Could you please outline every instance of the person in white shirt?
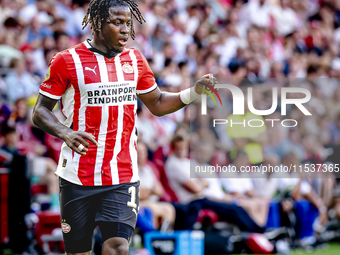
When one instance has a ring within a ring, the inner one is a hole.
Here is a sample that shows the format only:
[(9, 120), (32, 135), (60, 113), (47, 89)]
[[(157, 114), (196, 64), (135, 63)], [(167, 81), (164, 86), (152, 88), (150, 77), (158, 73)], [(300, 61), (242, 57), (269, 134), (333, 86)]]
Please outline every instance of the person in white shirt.
[(15, 58), (11, 60), (10, 67), (14, 70), (8, 74), (5, 79), (9, 101), (14, 103), (18, 99), (31, 96), (36, 94), (39, 90), (39, 86), (34, 80), (31, 74), (26, 71), (25, 60), (23, 59), (17, 59)]
[[(208, 197), (204, 193), (209, 184), (206, 179), (197, 177), (194, 173), (195, 166), (191, 164), (188, 158), (188, 142), (182, 135), (175, 135), (171, 142), (171, 147), (173, 152), (169, 157), (165, 164), (165, 170), (170, 186), (174, 191), (179, 200), (179, 204), (174, 204), (176, 211), (176, 226), (180, 222), (183, 229), (191, 229), (196, 221), (198, 214), (201, 209), (208, 209), (212, 210), (217, 214), (220, 221), (225, 221), (237, 225), (241, 230), (253, 232), (263, 232), (264, 228), (258, 225), (248, 214), (243, 208), (237, 205), (223, 202), (219, 202)], [(192, 172), (192, 177), (189, 173)]]
[(173, 154), (171, 154), (165, 164), (165, 170), (171, 187), (175, 192), (179, 200), (179, 202), (184, 204), (196, 199), (203, 198), (203, 190), (209, 186), (208, 182), (201, 178), (191, 178), (190, 173), (190, 161), (188, 158), (188, 145), (184, 138), (180, 136), (175, 136), (171, 142), (171, 146), (173, 150)]
[(281, 35), (285, 36), (291, 33), (296, 29), (298, 28), (298, 20), (297, 15), (294, 10), (292, 10), (289, 6), (289, 0), (280, 0), (280, 4), (272, 7), (270, 10), (270, 14), (273, 18), (275, 21), (275, 26), (278, 31)]
[(20, 21), (25, 24), (29, 24), (30, 23), (32, 18), (34, 17), (38, 17), (39, 21), (44, 24), (48, 24), (52, 23), (53, 19), (51, 16), (49, 16), (47, 12), (50, 7), (49, 1), (45, 0), (37, 0), (33, 3), (26, 5), (19, 11), (18, 16)]
[(201, 178), (205, 180), (209, 185), (202, 191), (202, 195), (207, 198), (220, 202), (224, 202), (231, 203), (231, 196), (227, 194), (223, 191), (223, 188), (221, 180), (216, 172), (212, 172), (206, 171), (210, 166), (209, 162), (210, 162), (212, 157), (214, 153), (214, 148), (212, 144), (207, 142), (199, 142), (195, 147), (191, 155), (190, 154), (191, 162), (191, 169), (195, 168), (195, 173), (194, 171), (195, 178)]
[[(251, 178), (248, 178), (249, 176), (240, 172), (232, 173), (225, 172), (220, 174), (221, 181), (225, 190), (230, 194), (232, 198), (234, 203), (240, 206), (245, 209), (256, 223), (261, 226), (265, 226), (267, 222), (269, 207), (270, 200), (266, 198), (258, 196), (254, 190), (254, 186)], [(249, 158), (246, 152), (242, 151), (238, 151), (235, 157), (232, 162), (235, 167), (236, 167), (237, 171), (241, 171), (241, 167), (250, 166)]]
[(251, 1), (244, 5), (240, 11), (240, 16), (247, 27), (249, 27), (252, 25), (265, 28), (270, 26), (270, 4), (266, 3), (266, 0), (259, 0), (257, 1)]
[[(274, 196), (277, 191), (278, 184), (278, 179), (276, 178), (272, 178), (273, 173), (269, 172), (265, 173), (260, 172), (256, 177), (260, 177), (258, 178), (253, 178), (252, 180), (254, 188), (254, 190), (257, 196), (259, 196), (270, 199), (274, 197)], [(269, 167), (270, 166), (275, 166), (279, 165), (280, 159), (277, 155), (273, 154), (271, 155), (266, 155), (264, 159), (263, 166)]]

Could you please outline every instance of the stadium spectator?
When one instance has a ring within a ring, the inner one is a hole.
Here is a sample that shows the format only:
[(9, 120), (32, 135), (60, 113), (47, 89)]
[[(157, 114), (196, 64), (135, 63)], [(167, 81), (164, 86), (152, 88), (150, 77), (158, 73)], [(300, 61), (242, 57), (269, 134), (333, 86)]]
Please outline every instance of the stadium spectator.
[(265, 226), (267, 222), (268, 213), (269, 209), (269, 200), (258, 196), (255, 191), (253, 183), (251, 178), (251, 174), (247, 175), (242, 173), (242, 167), (250, 166), (248, 155), (243, 151), (238, 151), (235, 157), (232, 161), (232, 163), (236, 168), (236, 173), (221, 173), (220, 176), (223, 187), (231, 196), (232, 201), (236, 204), (240, 206), (245, 209), (255, 222), (260, 226)]
[(252, 220), (244, 209), (236, 205), (217, 202), (204, 197), (204, 191), (210, 184), (203, 178), (190, 178), (190, 161), (187, 157), (188, 149), (188, 143), (181, 135), (175, 135), (171, 141), (171, 145), (173, 152), (169, 157), (165, 165), (165, 171), (171, 187), (175, 192), (180, 204), (174, 204), (176, 209), (176, 225), (182, 225), (182, 228), (187, 229), (191, 229), (196, 221), (198, 214), (201, 209), (210, 209), (214, 211), (218, 214), (219, 220), (231, 222), (236, 225), (242, 230), (257, 232), (262, 232), (265, 230)]
[(27, 106), (27, 102), (26, 98), (20, 98), (14, 102), (14, 110), (11, 114), (7, 122), (7, 125), (15, 128), (17, 133), (19, 134), (19, 141), (17, 145), (18, 150), (24, 155), (31, 154), (42, 156), (46, 152), (46, 148), (41, 142), (34, 134), (32, 131), (32, 127), (31, 123), (28, 119), (27, 112), (28, 111)]
[(51, 18), (48, 13), (47, 13), (50, 6), (50, 3), (46, 0), (36, 0), (36, 1), (25, 6), (21, 9), (20, 10), (18, 14), (20, 20), (25, 24), (29, 24), (31, 21), (33, 17), (38, 17), (39, 21), (44, 24), (50, 24), (52, 20), (52, 16)]
[[(275, 176), (278, 180), (278, 189), (280, 193), (280, 198), (287, 198), (289, 197), (296, 201), (302, 198), (306, 199), (314, 205), (319, 211), (319, 215), (321, 224), (326, 224), (328, 216), (327, 215), (327, 208), (324, 204), (322, 200), (312, 189), (308, 182), (299, 176), (300, 175), (296, 172), (292, 170), (287, 173), (282, 172)], [(300, 166), (301, 162), (297, 155), (293, 152), (289, 152), (289, 153), (285, 155), (282, 162), (284, 166)]]
[(19, 135), (16, 133), (16, 129), (12, 127), (7, 126), (3, 128), (1, 133), (4, 138), (4, 143), (2, 147), (0, 148), (3, 150), (14, 155), (18, 155), (19, 153), (16, 146), (19, 139)]
[(11, 113), (11, 112), (7, 105), (1, 100), (0, 101), (0, 129), (3, 130), (7, 124), (7, 121)]
[(7, 86), (8, 99), (13, 103), (19, 98), (28, 97), (34, 95), (38, 92), (38, 85), (33, 79), (32, 75), (26, 71), (26, 67), (24, 59), (12, 59), (9, 67), (14, 70), (8, 74), (5, 79), (5, 82)]
[(165, 230), (173, 228), (175, 220), (175, 210), (173, 206), (169, 203), (164, 202), (160, 202), (159, 199), (163, 197), (164, 190), (161, 184), (158, 180), (153, 171), (152, 167), (152, 163), (147, 161), (147, 150), (146, 146), (142, 142), (138, 142), (137, 147), (137, 154), (138, 164), (139, 176), (141, 183), (140, 188), (140, 208), (147, 207), (152, 211), (154, 217), (154, 221), (153, 223), (156, 229), (158, 229), (164, 226)]
[(294, 10), (292, 10), (289, 6), (291, 1), (289, 0), (279, 0), (279, 5), (273, 6), (270, 12), (275, 22), (275, 26), (278, 31), (280, 34), (285, 36), (291, 33), (297, 28), (298, 28), (299, 24), (297, 16)]

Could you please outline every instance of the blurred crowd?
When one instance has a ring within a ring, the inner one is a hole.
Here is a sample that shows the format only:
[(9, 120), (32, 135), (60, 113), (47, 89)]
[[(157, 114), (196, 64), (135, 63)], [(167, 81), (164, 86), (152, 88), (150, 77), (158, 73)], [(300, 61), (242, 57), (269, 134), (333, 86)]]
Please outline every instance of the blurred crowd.
[[(190, 164), (203, 166), (232, 165), (239, 169), (243, 165), (274, 165), (340, 163), (337, 156), (340, 151), (340, 72), (340, 1), (331, 0), (137, 0), (138, 5), (147, 22), (143, 26), (134, 21), (136, 40), (129, 39), (127, 47), (138, 48), (147, 59), (153, 71), (158, 85), (162, 91), (178, 92), (193, 85), (195, 80), (207, 73), (212, 73), (220, 82), (237, 85), (246, 93), (248, 87), (254, 88), (254, 108), (259, 109), (269, 109), (272, 102), (271, 88), (276, 87), (302, 87), (311, 91), (312, 99), (305, 105), (313, 116), (305, 116), (298, 108), (289, 108), (286, 116), (282, 116), (279, 109), (269, 116), (254, 116), (246, 106), (246, 115), (242, 117), (232, 115), (232, 98), (230, 92), (221, 89), (220, 94), (224, 107), (215, 107), (212, 101), (208, 99), (208, 113), (205, 117), (200, 114), (200, 102), (195, 103), (175, 113), (162, 117), (154, 117), (145, 106), (138, 102), (138, 161), (141, 183), (140, 194), (141, 204), (139, 226), (143, 229), (192, 229), (201, 209), (210, 209), (216, 213), (219, 220), (233, 221), (242, 230), (262, 232), (270, 226), (268, 217), (274, 196), (278, 202), (282, 218), (280, 225), (289, 225), (289, 215), (296, 208), (295, 203), (303, 198), (312, 204), (318, 218), (318, 229), (325, 228), (333, 219), (340, 218), (340, 191), (334, 172), (320, 178), (295, 175), (278, 178), (269, 174), (260, 178), (242, 178), (219, 175), (209, 176), (204, 175), (190, 176)], [(28, 174), (31, 185), (47, 185), (46, 196), (36, 202), (41, 205), (43, 201), (49, 201), (51, 210), (58, 212), (58, 182), (53, 175), (60, 151), (61, 141), (43, 132), (33, 125), (30, 117), (41, 83), (44, 79), (51, 57), (56, 53), (92, 37), (90, 27), (82, 28), (82, 22), (90, 0), (0, 0), (0, 154), (4, 167), (12, 154), (28, 158)], [(293, 129), (267, 123), (259, 129), (232, 128), (228, 125), (211, 126), (213, 118), (241, 121), (251, 119), (295, 119), (299, 123)], [(63, 117), (58, 107), (53, 111), (62, 122)], [(300, 234), (299, 239), (311, 236)]]

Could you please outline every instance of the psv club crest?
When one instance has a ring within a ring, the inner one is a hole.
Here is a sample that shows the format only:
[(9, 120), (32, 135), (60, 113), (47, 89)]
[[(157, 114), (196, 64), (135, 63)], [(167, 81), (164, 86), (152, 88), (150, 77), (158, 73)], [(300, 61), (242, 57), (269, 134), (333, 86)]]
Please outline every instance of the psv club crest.
[(71, 226), (70, 225), (66, 223), (63, 223), (61, 224), (62, 230), (65, 234), (66, 233), (70, 232), (71, 228)]
[(122, 70), (126, 73), (133, 73), (133, 69), (131, 65), (127, 62), (126, 61), (122, 67)]

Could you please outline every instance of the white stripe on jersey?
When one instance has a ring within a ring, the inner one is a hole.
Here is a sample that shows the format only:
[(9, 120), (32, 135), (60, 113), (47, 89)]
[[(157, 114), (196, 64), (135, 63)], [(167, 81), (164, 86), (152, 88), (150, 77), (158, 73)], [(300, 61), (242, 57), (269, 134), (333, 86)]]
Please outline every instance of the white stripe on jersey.
[[(121, 150), (121, 141), (123, 129), (124, 105), (120, 104), (119, 103), (118, 108), (117, 130), (117, 131), (115, 144), (113, 157), (110, 163), (112, 180), (112, 184), (119, 184), (118, 164), (117, 157), (117, 156)], [(120, 56), (120, 54), (115, 57), (115, 64), (117, 75), (118, 82), (122, 82), (124, 81), (124, 77), (121, 65)]]
[[(84, 86), (85, 84), (83, 69), (81, 61), (79, 55), (76, 53), (75, 48), (73, 48), (69, 50), (69, 51), (72, 56), (73, 60), (75, 64), (76, 71), (78, 83), (78, 87), (80, 92), (80, 98), (79, 121), (79, 131), (85, 131), (85, 120), (86, 116), (85, 115), (87, 100), (86, 91), (81, 91), (80, 87)], [(78, 176), (79, 161), (81, 155), (77, 153), (74, 153), (74, 160), (75, 168), (77, 176)]]
[(121, 64), (120, 57), (121, 54), (118, 54), (115, 58), (115, 64), (117, 75), (118, 82), (122, 82), (125, 81), (123, 72)]
[[(97, 150), (95, 167), (94, 174), (94, 184), (95, 186), (100, 185), (102, 185), (102, 175), (101, 170), (103, 162), (105, 150), (107, 129), (108, 125), (109, 110), (109, 106), (108, 105), (104, 105), (103, 107), (102, 105), (102, 114), (101, 118), (100, 129), (98, 139), (98, 145)], [(107, 83), (108, 81), (108, 77), (107, 66), (105, 60), (103, 56), (97, 53), (95, 53), (98, 62), (101, 80), (101, 83)]]
[(60, 96), (56, 96), (44, 91), (40, 89), (39, 92), (41, 94), (45, 96), (55, 100), (58, 100), (62, 97)]
[(63, 112), (64, 116), (68, 116), (64, 123), (67, 127), (71, 127), (73, 119), (74, 113), (74, 97), (75, 91), (73, 86), (71, 85), (65, 92), (63, 95), (61, 100), (62, 100), (63, 107), (62, 114)]
[(156, 90), (157, 84), (156, 82), (153, 86), (147, 89), (143, 90), (136, 90), (136, 93), (141, 95), (144, 94), (148, 93), (154, 90), (155, 88)]
[[(129, 148), (130, 155), (132, 162), (132, 168), (133, 174), (131, 180), (131, 182), (136, 182), (139, 180), (138, 169), (137, 161), (133, 159), (137, 159), (137, 154), (135, 146), (135, 141), (137, 141), (136, 130), (136, 122), (137, 124), (136, 115), (137, 107), (135, 103), (134, 110), (134, 122), (135, 124), (130, 137)], [(136, 57), (133, 49), (131, 49), (129, 53), (131, 59), (134, 72), (134, 81), (137, 82), (138, 80), (138, 72), (137, 59)]]

